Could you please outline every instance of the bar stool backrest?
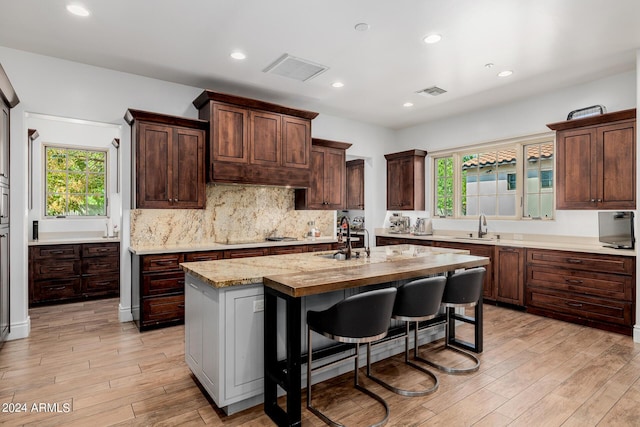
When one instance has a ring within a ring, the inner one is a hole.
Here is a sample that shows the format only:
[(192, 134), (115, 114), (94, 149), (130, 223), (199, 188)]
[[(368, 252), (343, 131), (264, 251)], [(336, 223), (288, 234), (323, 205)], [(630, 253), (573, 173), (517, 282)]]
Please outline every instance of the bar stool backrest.
[(483, 282), (486, 271), (485, 267), (479, 267), (468, 269), (454, 274), (448, 277), (444, 292), (442, 299), (442, 304), (470, 304), (478, 302), (482, 296), (483, 288)]
[(413, 280), (398, 287), (398, 293), (395, 300), (393, 314), (393, 318), (400, 320), (414, 320), (435, 315), (439, 311), (445, 286), (447, 279), (445, 276), (440, 276)]
[(307, 311), (307, 323), (311, 329), (334, 340), (342, 342), (367, 342), (382, 338), (386, 335), (388, 329), (396, 294), (396, 288), (392, 287), (378, 290), (365, 292), (346, 298), (326, 310), (319, 312)]

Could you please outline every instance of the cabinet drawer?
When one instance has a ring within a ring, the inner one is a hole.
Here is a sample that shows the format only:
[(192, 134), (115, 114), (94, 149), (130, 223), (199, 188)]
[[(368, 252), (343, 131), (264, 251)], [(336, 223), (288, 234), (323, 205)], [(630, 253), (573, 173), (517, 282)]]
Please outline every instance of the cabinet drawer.
[(531, 264), (537, 263), (567, 268), (602, 272), (607, 273), (633, 274), (635, 267), (635, 260), (631, 257), (594, 254), (569, 252), (546, 250), (535, 250), (529, 249), (527, 252), (527, 261)]
[(143, 302), (143, 319), (142, 323), (146, 326), (158, 323), (174, 321), (184, 321), (184, 295), (173, 295), (175, 296), (158, 297), (145, 299)]
[(334, 250), (335, 245), (337, 245), (337, 242), (336, 244), (330, 243), (326, 243), (322, 244), (316, 244), (308, 245), (307, 250), (309, 252), (316, 252)]
[(81, 250), (81, 245), (46, 245), (44, 246), (32, 246), (30, 254), (35, 259), (39, 259), (52, 258), (56, 259), (69, 258), (80, 258)]
[(80, 278), (72, 278), (70, 279), (35, 281), (33, 287), (33, 294), (31, 297), (31, 302), (41, 302), (61, 300), (77, 297), (80, 291), (81, 286), (81, 282)]
[(170, 273), (143, 274), (143, 290), (142, 295), (147, 296), (153, 296), (174, 293), (180, 293), (184, 292), (185, 276), (184, 272), (174, 272)]
[(527, 305), (533, 307), (570, 315), (585, 319), (630, 326), (632, 323), (632, 303), (592, 297), (565, 292), (534, 288), (530, 288), (527, 292)]
[(269, 248), (253, 248), (249, 249), (244, 249), (228, 250), (224, 251), (224, 258), (228, 259), (249, 257), (264, 256), (269, 255)]
[(205, 261), (223, 259), (224, 257), (224, 251), (210, 251), (208, 252), (193, 252), (185, 254), (185, 262)]
[(527, 286), (539, 287), (544, 288), (571, 292), (614, 299), (618, 299), (631, 302), (632, 301), (633, 289), (634, 283), (631, 276), (609, 274), (579, 270), (575, 270), (563, 269), (535, 265), (527, 267)]
[(62, 259), (58, 260), (35, 260), (31, 266), (34, 280), (43, 279), (58, 279), (69, 278), (72, 276), (80, 276), (81, 264), (80, 260), (68, 259)]
[(89, 258), (83, 259), (83, 274), (92, 275), (92, 274), (115, 273), (119, 272), (119, 256), (104, 256), (106, 257), (93, 258)]
[(82, 280), (82, 292), (90, 294), (103, 294), (101, 293), (116, 294), (119, 292), (119, 287), (120, 283), (118, 275), (111, 275), (109, 276), (94, 276), (84, 277)]
[(174, 254), (151, 255), (143, 256), (143, 264), (142, 268), (143, 272), (166, 271), (180, 271), (179, 265), (184, 259), (183, 254), (179, 253), (172, 253)]
[(291, 254), (302, 253), (306, 252), (304, 246), (300, 245), (295, 245), (297, 246), (285, 246), (273, 247), (269, 248), (269, 255)]
[(119, 243), (108, 243), (106, 244), (86, 244), (82, 245), (82, 251), (83, 257), (96, 257), (108, 255), (119, 255)]

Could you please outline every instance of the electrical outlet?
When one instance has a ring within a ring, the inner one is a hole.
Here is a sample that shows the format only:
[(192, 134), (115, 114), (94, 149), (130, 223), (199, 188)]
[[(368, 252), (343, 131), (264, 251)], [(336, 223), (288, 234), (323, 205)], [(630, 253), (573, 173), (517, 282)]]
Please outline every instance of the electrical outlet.
[(253, 302), (253, 311), (254, 313), (264, 311), (264, 301), (262, 298), (261, 300), (257, 300)]
[(523, 240), (523, 235), (521, 234), (514, 234), (513, 237), (514, 240)]

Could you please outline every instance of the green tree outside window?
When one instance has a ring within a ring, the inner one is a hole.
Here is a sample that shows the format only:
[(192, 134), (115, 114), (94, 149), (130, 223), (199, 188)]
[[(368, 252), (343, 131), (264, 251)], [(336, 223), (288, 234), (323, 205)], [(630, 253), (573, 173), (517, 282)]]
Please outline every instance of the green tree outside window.
[(45, 150), (46, 162), (46, 194), (45, 198), (46, 208), (46, 216), (106, 216), (106, 165), (107, 155), (106, 151), (86, 150), (47, 146)]

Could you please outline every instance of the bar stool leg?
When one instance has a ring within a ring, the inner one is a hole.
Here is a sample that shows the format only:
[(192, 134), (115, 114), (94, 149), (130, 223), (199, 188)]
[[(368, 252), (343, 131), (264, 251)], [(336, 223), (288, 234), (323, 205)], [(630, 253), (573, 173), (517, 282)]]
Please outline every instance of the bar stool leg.
[[(307, 408), (324, 422), (333, 427), (345, 427), (344, 425), (333, 420), (311, 405), (312, 384), (311, 377), (312, 371), (311, 367), (312, 363), (312, 344), (311, 329), (308, 328), (308, 338), (307, 375)], [(388, 421), (390, 413), (390, 410), (386, 401), (381, 397), (359, 384), (359, 359), (360, 353), (359, 349), (360, 345), (356, 343), (355, 348), (355, 356), (349, 356), (354, 358), (354, 388), (376, 400), (382, 404), (385, 410), (385, 417), (380, 421), (370, 426), (371, 427), (380, 427), (385, 425)], [(367, 366), (370, 366), (370, 358), (369, 345), (367, 348)], [(333, 365), (333, 363), (329, 363), (328, 365)]]
[(480, 360), (474, 355), (450, 345), (449, 341), (450, 337), (450, 322), (456, 322), (452, 317), (454, 310), (452, 307), (447, 307), (446, 312), (445, 335), (443, 349), (451, 350), (462, 355), (473, 362), (474, 366), (467, 368), (453, 368), (439, 364), (419, 356), (418, 349), (417, 338), (416, 343), (414, 358), (415, 359), (431, 366), (443, 372), (456, 375), (459, 374), (465, 374), (478, 371), (480, 364)]
[[(428, 370), (416, 364), (409, 360), (410, 346), (410, 323), (412, 322), (406, 321), (405, 346), (405, 364), (429, 376), (433, 381), (435, 385), (423, 390), (408, 390), (399, 388), (387, 383), (375, 376), (371, 373), (370, 358), (370, 352), (371, 344), (367, 343), (367, 376), (374, 381), (391, 391), (402, 396), (411, 397), (424, 396), (435, 392), (439, 387), (439, 381), (435, 374)], [(418, 322), (416, 322), (414, 350), (417, 356), (418, 332)]]

